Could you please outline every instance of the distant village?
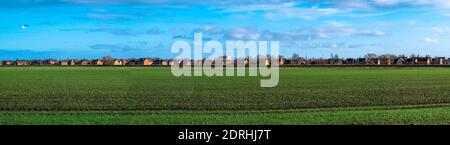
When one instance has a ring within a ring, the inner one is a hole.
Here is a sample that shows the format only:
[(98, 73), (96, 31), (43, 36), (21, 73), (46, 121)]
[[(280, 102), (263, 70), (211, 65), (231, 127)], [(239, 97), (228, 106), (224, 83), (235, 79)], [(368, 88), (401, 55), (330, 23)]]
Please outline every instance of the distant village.
[[(282, 66), (323, 65), (445, 65), (450, 64), (450, 58), (425, 56), (413, 55), (412, 56), (384, 54), (385, 55), (368, 54), (363, 57), (355, 58), (340, 58), (337, 54), (332, 55), (328, 58), (315, 58), (301, 57), (297, 54), (293, 54), (292, 57), (287, 58), (282, 56), (279, 57), (279, 64)], [(67, 59), (61, 60), (51, 59), (19, 60), (4, 60), (0, 61), (0, 66), (168, 66), (176, 64), (183, 65), (183, 64), (188, 65), (196, 63), (206, 64), (205, 59), (201, 60), (192, 60), (187, 62), (179, 61), (175, 61), (172, 59), (148, 58), (128, 59), (116, 59), (108, 56), (100, 59)], [(222, 64), (229, 64), (233, 63), (235, 64), (241, 59), (248, 66), (250, 58), (234, 59), (223, 55)], [(267, 56), (264, 63), (266, 65), (271, 65), (270, 56)], [(212, 61), (213, 65), (214, 61)]]

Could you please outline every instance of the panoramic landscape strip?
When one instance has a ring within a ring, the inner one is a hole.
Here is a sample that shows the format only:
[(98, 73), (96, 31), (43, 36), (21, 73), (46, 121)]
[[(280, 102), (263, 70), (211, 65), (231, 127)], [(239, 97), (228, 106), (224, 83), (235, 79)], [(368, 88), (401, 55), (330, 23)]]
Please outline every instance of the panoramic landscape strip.
[[(256, 57), (250, 57), (234, 58), (230, 56), (222, 56), (213, 60), (210, 60), (205, 58), (197, 60), (193, 59), (173, 59), (151, 58), (141, 58), (119, 59), (108, 56), (103, 57), (99, 59), (65, 59), (61, 60), (53, 59), (35, 59), (27, 60), (23, 59), (11, 60), (0, 60), (0, 66), (158, 66), (185, 65), (194, 66), (194, 64), (202, 64), (206, 65), (205, 62), (209, 62), (210, 65), (214, 65), (216, 60), (221, 60), (223, 65), (232, 64), (237, 66), (238, 62), (241, 62), (248, 66), (251, 61), (257, 62), (259, 65), (259, 61), (263, 61), (265, 65), (271, 65), (271, 55), (266, 56), (260, 56), (263, 60), (256, 59)], [(446, 65), (450, 63), (450, 58), (442, 57), (432, 57), (429, 55), (422, 56), (413, 54), (409, 56), (403, 55), (395, 55), (389, 54), (377, 55), (372, 53), (368, 54), (363, 57), (353, 58), (340, 58), (337, 54), (333, 54), (328, 58), (314, 58), (302, 57), (298, 54), (295, 53), (290, 57), (279, 56), (279, 66), (291, 66), (314, 65)]]

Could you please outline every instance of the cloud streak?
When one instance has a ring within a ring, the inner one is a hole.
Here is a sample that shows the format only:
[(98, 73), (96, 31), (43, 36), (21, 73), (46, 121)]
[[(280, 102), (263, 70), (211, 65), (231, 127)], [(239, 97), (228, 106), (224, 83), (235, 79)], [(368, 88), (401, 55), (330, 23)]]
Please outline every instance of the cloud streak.
[(128, 28), (72, 28), (68, 29), (60, 29), (60, 31), (64, 31), (68, 32), (73, 31), (83, 31), (89, 33), (94, 33), (98, 32), (107, 33), (114, 35), (129, 36), (148, 35), (159, 35), (165, 33), (163, 30), (157, 28), (153, 28), (143, 31), (139, 31)]
[[(65, 5), (92, 5), (96, 6), (113, 5), (149, 5), (147, 6), (158, 4), (204, 4), (212, 6), (233, 6), (226, 10), (229, 11), (243, 11), (266, 10), (273, 10), (281, 8), (288, 8), (294, 6), (299, 3), (310, 3), (316, 5), (324, 5), (338, 8), (355, 9), (370, 9), (397, 8), (420, 7), (426, 7), (430, 6), (446, 8), (450, 8), (450, 1), (446, 0), (306, 0), (295, 2), (291, 0), (248, 0), (230, 1), (212, 0), (208, 1), (200, 0), (16, 0), (6, 0), (0, 2), (0, 6), (42, 6)], [(246, 5), (242, 7), (237, 7), (240, 5)]]
[(423, 39), (425, 40), (424, 41), (428, 43), (438, 43), (439, 41), (439, 40), (427, 37)]
[(326, 39), (344, 37), (353, 37), (358, 36), (373, 37), (377, 37), (384, 36), (388, 33), (380, 30), (363, 30), (354, 28), (350, 26), (328, 25), (324, 25), (326, 26), (321, 26), (313, 28), (300, 29), (284, 32), (280, 32), (268, 30), (263, 30), (259, 31), (251, 28), (234, 28), (227, 31), (224, 35), (224, 39), (241, 40), (270, 40), (275, 41), (273, 40), (284, 41), (301, 41), (319, 39)]
[(138, 41), (134, 42), (130, 42), (126, 44), (96, 44), (88, 46), (92, 49), (97, 50), (104, 50), (112, 52), (134, 52), (148, 50), (155, 49), (159, 49), (167, 47), (162, 43), (160, 43), (156, 45), (152, 45), (151, 43), (144, 41)]

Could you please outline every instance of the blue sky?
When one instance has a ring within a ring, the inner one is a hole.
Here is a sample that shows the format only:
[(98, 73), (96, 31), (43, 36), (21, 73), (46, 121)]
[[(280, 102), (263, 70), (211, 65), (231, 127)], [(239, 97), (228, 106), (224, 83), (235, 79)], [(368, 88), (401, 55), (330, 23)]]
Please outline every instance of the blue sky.
[[(186, 0), (2, 0), (0, 4), (0, 59), (32, 59), (55, 58), (59, 59), (72, 58), (97, 58), (108, 55), (118, 58), (153, 57), (171, 58), (177, 55), (170, 53), (170, 45), (177, 40), (185, 40), (192, 41), (194, 32), (202, 32), (205, 40), (263, 40), (280, 41), (280, 54), (290, 57), (293, 53), (298, 53), (302, 56), (315, 57), (327, 57), (332, 53), (336, 53), (343, 57), (360, 57), (368, 53), (389, 54), (417, 54), (450, 57), (450, 8), (450, 1), (446, 0), (305, 0), (298, 1), (280, 0), (224, 0), (220, 1)], [(22, 29), (20, 25), (28, 25), (27, 29)]]

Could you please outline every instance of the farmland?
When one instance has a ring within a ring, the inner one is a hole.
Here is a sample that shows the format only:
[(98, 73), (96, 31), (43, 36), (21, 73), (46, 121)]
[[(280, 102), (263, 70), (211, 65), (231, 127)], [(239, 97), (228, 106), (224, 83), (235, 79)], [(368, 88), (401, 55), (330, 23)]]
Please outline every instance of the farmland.
[(0, 124), (450, 124), (450, 86), (450, 68), (442, 68), (424, 67), (420, 68), (410, 67), (397, 68), (393, 67), (365, 67), (339, 68), (325, 67), (309, 68), (305, 67), (297, 68), (281, 68), (279, 85), (274, 88), (259, 88), (259, 78), (251, 77), (173, 77), (169, 68), (157, 67), (0, 67)]

